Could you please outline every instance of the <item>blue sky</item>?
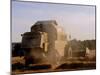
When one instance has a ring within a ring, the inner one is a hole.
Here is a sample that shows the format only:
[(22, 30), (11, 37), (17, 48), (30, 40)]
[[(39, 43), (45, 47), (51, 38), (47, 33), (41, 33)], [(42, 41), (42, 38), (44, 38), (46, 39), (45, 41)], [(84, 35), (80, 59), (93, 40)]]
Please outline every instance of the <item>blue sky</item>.
[(67, 35), (71, 35), (73, 40), (75, 37), (76, 39), (81, 40), (91, 39), (95, 39), (95, 6), (85, 6), (75, 5), (59, 4), (42, 3), (30, 2), (22, 2), (12, 1), (12, 41), (15, 42), (21, 42), (21, 34), (25, 33), (23, 32), (28, 32), (30, 31), (30, 27), (36, 22), (40, 20), (56, 20), (59, 25), (63, 28)]

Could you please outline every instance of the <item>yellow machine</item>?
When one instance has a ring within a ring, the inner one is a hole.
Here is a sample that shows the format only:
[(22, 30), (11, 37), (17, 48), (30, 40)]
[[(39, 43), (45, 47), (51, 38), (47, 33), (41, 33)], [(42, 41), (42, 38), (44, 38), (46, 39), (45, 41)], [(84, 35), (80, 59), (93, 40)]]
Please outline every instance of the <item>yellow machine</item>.
[(32, 60), (31, 61), (27, 60), (25, 61), (32, 62), (33, 59), (34, 62), (32, 63), (42, 63), (40, 62), (44, 63), (48, 62), (54, 66), (54, 65), (58, 65), (59, 64), (61, 59), (64, 55), (64, 53), (65, 47), (67, 43), (66, 36), (62, 28), (58, 26), (58, 25), (55, 20), (52, 20), (48, 21), (39, 21), (34, 24), (31, 28), (31, 32), (27, 32), (23, 34), (22, 35), (22, 45), (21, 45), (23, 49), (25, 49), (26, 52), (25, 53), (26, 59), (29, 59), (31, 56)]

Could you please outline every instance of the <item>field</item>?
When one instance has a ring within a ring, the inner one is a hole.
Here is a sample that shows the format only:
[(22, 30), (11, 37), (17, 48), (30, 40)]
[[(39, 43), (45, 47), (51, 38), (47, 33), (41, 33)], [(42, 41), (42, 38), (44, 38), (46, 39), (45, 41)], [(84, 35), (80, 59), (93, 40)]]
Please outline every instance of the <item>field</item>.
[[(81, 70), (85, 70), (96, 69), (96, 62), (95, 61), (81, 60), (74, 59), (70, 60), (67, 59), (66, 61), (60, 64), (55, 67), (54, 67), (49, 63), (34, 64), (31, 64), (27, 66), (24, 64), (23, 57), (19, 58), (17, 57), (15, 58), (14, 56), (12, 63), (12, 74), (19, 74), (34, 73), (49, 72), (64, 71), (70, 71)], [(18, 60), (15, 62), (13, 61)], [(19, 59), (20, 62), (18, 62)]]

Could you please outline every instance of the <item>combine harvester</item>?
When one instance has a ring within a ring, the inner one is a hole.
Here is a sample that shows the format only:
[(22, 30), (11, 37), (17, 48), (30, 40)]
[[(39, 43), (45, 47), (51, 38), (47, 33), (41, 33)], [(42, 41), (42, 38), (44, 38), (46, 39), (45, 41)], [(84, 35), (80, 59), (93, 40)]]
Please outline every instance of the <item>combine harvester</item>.
[(35, 64), (47, 64), (47, 63), (51, 65), (53, 69), (54, 68), (57, 67), (62, 61), (63, 56), (64, 58), (64, 52), (66, 44), (67, 46), (67, 41), (66, 36), (62, 28), (60, 27), (59, 26), (56, 22), (55, 20), (52, 20), (48, 21), (39, 21), (34, 24), (31, 28), (31, 31), (30, 32), (26, 32), (23, 34), (22, 35), (22, 41), (21, 46), (25, 51), (25, 62), (26, 60), (25, 64), (27, 65), (32, 64), (34, 65)]

